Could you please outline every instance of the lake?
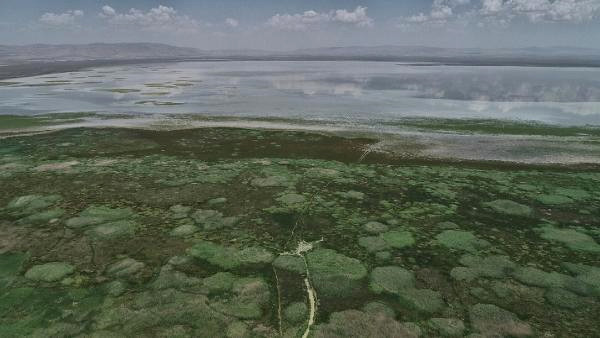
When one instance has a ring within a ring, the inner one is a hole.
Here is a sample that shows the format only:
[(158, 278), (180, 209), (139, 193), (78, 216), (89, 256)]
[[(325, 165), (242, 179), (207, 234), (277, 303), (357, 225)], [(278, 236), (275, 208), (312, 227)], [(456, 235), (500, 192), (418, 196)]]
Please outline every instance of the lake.
[(450, 118), (475, 118), (532, 121), (561, 125), (600, 125), (600, 68), (492, 67), (446, 66), (422, 64), (400, 64), (392, 62), (282, 62), (231, 62), (191, 62), (148, 64), (93, 68), (81, 71), (23, 78), (0, 82), (0, 114), (32, 115), (53, 112), (78, 112), (176, 114), (184, 113), (223, 116), (288, 118), (374, 124), (380, 121), (392, 121), (405, 117)]

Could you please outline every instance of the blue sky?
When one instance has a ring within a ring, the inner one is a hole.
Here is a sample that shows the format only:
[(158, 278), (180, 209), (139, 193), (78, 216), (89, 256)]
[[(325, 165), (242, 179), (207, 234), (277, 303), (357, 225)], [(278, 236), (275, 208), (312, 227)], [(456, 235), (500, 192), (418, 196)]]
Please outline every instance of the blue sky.
[(566, 45), (580, 47), (600, 47), (600, 0), (370, 0), (221, 0), (217, 1), (197, 0), (105, 0), (0, 0), (0, 44), (116, 42), (147, 41), (158, 42), (209, 49), (238, 49), (252, 48), (278, 50), (326, 46), (371, 45), (391, 44), (398, 45), (420, 45), (450, 47), (509, 47)]

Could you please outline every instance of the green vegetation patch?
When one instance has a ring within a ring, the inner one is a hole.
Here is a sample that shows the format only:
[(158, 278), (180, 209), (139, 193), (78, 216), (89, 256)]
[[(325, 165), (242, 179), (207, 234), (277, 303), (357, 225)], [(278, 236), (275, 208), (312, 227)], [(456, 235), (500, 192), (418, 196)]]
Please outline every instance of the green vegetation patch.
[(223, 299), (211, 304), (211, 307), (222, 313), (242, 319), (257, 319), (262, 317), (270, 299), (270, 292), (268, 284), (261, 278), (247, 277), (249, 278), (240, 278), (234, 281), (232, 288), (233, 297), (229, 299)]
[(490, 202), (484, 203), (484, 206), (488, 207), (494, 211), (498, 213), (505, 214), (505, 215), (522, 217), (527, 217), (531, 216), (533, 211), (530, 207), (513, 201), (507, 200), (495, 200)]
[(347, 310), (340, 312), (336, 312), (331, 315), (328, 322), (317, 325), (314, 329), (314, 337), (318, 338), (339, 337), (415, 337), (413, 330), (409, 326), (399, 322), (388, 316), (384, 316), (364, 312), (357, 310)]
[(459, 262), (467, 267), (456, 267), (451, 270), (451, 275), (454, 279), (459, 280), (471, 281), (479, 277), (494, 278), (503, 278), (511, 274), (517, 267), (515, 263), (511, 261), (508, 256), (498, 255), (492, 255), (483, 257), (467, 254), (462, 256)]
[(305, 302), (295, 302), (290, 304), (285, 308), (283, 313), (284, 317), (288, 322), (293, 323), (300, 323), (305, 322), (308, 318), (308, 308)]
[(273, 262), (273, 266), (279, 269), (303, 275), (306, 271), (306, 265), (304, 260), (302, 257), (290, 255), (279, 255)]
[(455, 318), (430, 318), (428, 322), (429, 327), (435, 332), (441, 336), (446, 337), (463, 337), (466, 328), (463, 321), (459, 319)]
[(397, 230), (399, 231), (394, 230), (394, 231), (385, 232), (380, 235), (383, 240), (390, 246), (393, 248), (400, 249), (411, 246), (415, 244), (415, 240), (411, 232), (404, 230)]
[(33, 281), (54, 282), (58, 281), (71, 274), (75, 271), (75, 267), (70, 264), (62, 262), (52, 262), (33, 266), (25, 273), (25, 277)]
[(573, 229), (563, 229), (548, 225), (539, 229), (541, 238), (548, 240), (561, 243), (570, 249), (576, 251), (581, 251), (595, 253), (600, 253), (600, 246), (591, 236)]
[(402, 290), (416, 287), (415, 286), (415, 277), (413, 272), (397, 266), (388, 266), (384, 267), (378, 267), (372, 270), (370, 277), (370, 281), (369, 288), (375, 293), (385, 293), (398, 295)]
[(96, 205), (92, 205), (81, 212), (78, 217), (67, 220), (66, 225), (71, 228), (82, 228), (94, 225), (133, 218), (137, 215), (129, 208), (112, 208), (108, 206)]
[(469, 316), (472, 327), (478, 332), (485, 336), (493, 336), (498, 335), (516, 337), (533, 336), (533, 330), (529, 324), (520, 320), (516, 315), (495, 305), (489, 304), (476, 304), (469, 309)]
[(475, 253), (490, 246), (490, 243), (484, 240), (477, 238), (472, 232), (456, 230), (446, 230), (436, 236), (437, 242), (443, 246), (450, 249), (460, 251), (465, 251)]
[(367, 270), (363, 264), (358, 260), (338, 253), (334, 250), (328, 249), (318, 249), (308, 253), (306, 256), (309, 270), (318, 293), (327, 297), (347, 297), (359, 289), (363, 281), (367, 276)]
[(445, 304), (439, 292), (434, 290), (409, 288), (410, 289), (404, 289), (398, 293), (398, 300), (403, 306), (415, 311), (429, 314), (439, 312), (444, 308)]
[(266, 249), (256, 246), (248, 247), (241, 250), (231, 247), (227, 247), (206, 241), (200, 241), (186, 251), (191, 256), (227, 270), (235, 269), (241, 267), (259, 267), (271, 263), (274, 259), (273, 254)]

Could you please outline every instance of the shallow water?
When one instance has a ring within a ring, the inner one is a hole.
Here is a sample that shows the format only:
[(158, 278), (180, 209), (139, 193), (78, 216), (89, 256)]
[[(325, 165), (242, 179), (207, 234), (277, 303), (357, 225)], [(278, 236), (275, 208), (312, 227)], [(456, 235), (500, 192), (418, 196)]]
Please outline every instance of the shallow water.
[(187, 113), (209, 115), (225, 115), (293, 118), (367, 123), (372, 124), (408, 116), (452, 118), (480, 118), (528, 120), (567, 125), (600, 124), (600, 69), (590, 68), (423, 66), (383, 62), (187, 62), (95, 68), (83, 71), (14, 79), (0, 87), (0, 114), (32, 114), (54, 112), (90, 111), (116, 113)]

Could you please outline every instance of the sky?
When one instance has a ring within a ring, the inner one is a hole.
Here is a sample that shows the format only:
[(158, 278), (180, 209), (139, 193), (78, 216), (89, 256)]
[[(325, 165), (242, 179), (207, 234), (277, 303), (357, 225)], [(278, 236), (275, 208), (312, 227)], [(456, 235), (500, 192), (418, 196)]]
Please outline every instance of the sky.
[(206, 49), (249, 49), (288, 50), (329, 46), (414, 45), (459, 48), (508, 48), (538, 46), (567, 46), (600, 48), (600, 0), (320, 0), (45, 0), (0, 0), (0, 44), (15, 45), (38, 43), (155, 42)]

